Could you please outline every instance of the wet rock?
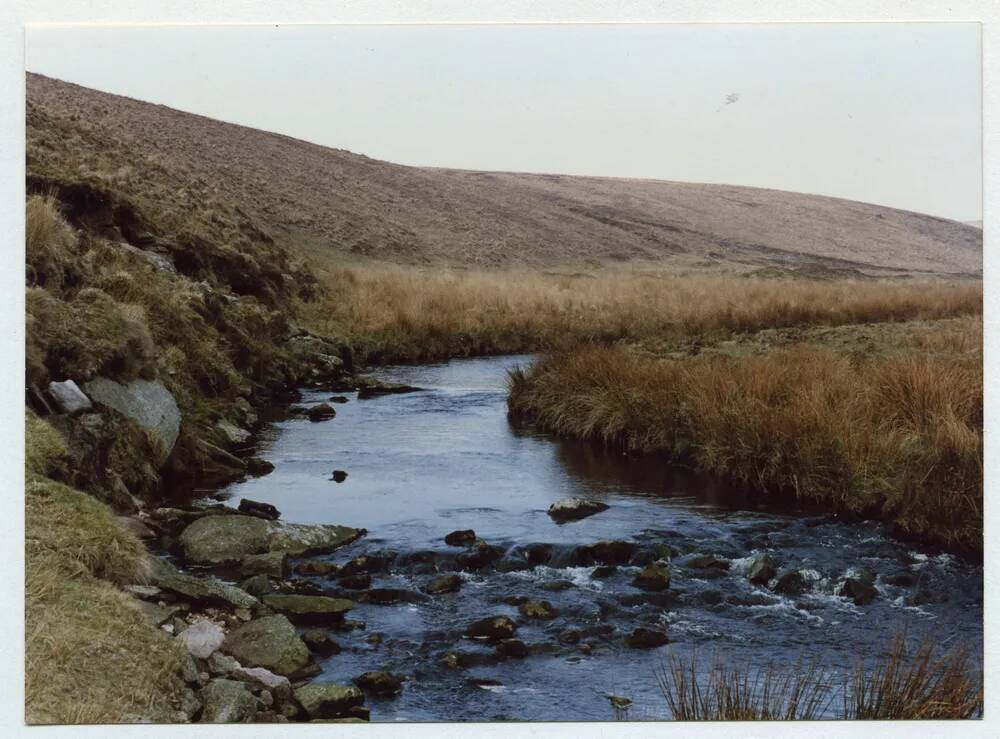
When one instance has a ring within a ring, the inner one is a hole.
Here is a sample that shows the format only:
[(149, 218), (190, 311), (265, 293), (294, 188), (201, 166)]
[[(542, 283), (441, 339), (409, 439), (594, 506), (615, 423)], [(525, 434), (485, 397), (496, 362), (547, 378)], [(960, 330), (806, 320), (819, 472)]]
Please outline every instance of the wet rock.
[(221, 650), (237, 659), (245, 667), (261, 667), (280, 675), (291, 675), (310, 664), (311, 658), (309, 650), (296, 632), (290, 621), (283, 615), (274, 615), (256, 619), (233, 630), (225, 638)]
[(92, 405), (90, 400), (72, 379), (59, 382), (50, 382), (48, 386), (48, 394), (53, 400), (59, 412), (71, 415), (75, 415), (91, 409)]
[(900, 587), (911, 587), (916, 583), (916, 579), (910, 572), (902, 572), (886, 577), (885, 582), (890, 585)]
[[(637, 545), (631, 542), (616, 540), (605, 540), (585, 547), (581, 547), (595, 564), (607, 566), (622, 565), (628, 564), (637, 549)], [(581, 557), (581, 561), (587, 558)]]
[(660, 608), (671, 608), (676, 606), (681, 602), (679, 594), (668, 590), (639, 593), (624, 593), (617, 596), (618, 601), (622, 606), (633, 607), (647, 605), (654, 606)]
[(458, 592), (461, 588), (461, 579), (458, 575), (452, 574), (437, 576), (431, 580), (425, 585), (424, 590), (427, 594), (436, 595)]
[(340, 567), (336, 564), (322, 561), (308, 560), (297, 564), (294, 569), (295, 573), (304, 576), (311, 576), (328, 577), (336, 575), (340, 571)]
[(916, 591), (905, 599), (906, 605), (915, 606), (947, 602), (948, 598), (946, 593), (942, 592), (938, 584), (933, 585), (927, 581), (921, 580)]
[(180, 572), (165, 560), (158, 557), (150, 557), (150, 571), (147, 578), (149, 584), (203, 606), (222, 606), (232, 608), (255, 608), (260, 602), (244, 590), (224, 583), (214, 578), (198, 578)]
[(368, 378), (359, 378), (358, 399), (362, 400), (390, 394), (399, 394), (419, 391), (419, 388), (404, 384), (384, 382)]
[(284, 552), (273, 552), (259, 555), (250, 555), (243, 558), (240, 567), (241, 574), (247, 576), (262, 574), (278, 578), (286, 578), (289, 574), (288, 555)]
[(338, 578), (337, 583), (341, 588), (359, 590), (369, 588), (372, 581), (371, 575), (367, 573), (347, 575)]
[(755, 556), (748, 566), (746, 572), (746, 576), (748, 581), (754, 584), (761, 585), (765, 585), (776, 576), (777, 572), (776, 562), (771, 555), (766, 553)]
[(341, 571), (341, 575), (346, 576), (367, 573), (375, 573), (382, 572), (388, 569), (389, 563), (388, 558), (378, 555), (359, 555), (342, 566)]
[(402, 692), (402, 681), (396, 676), (386, 671), (369, 671), (358, 676), (353, 679), (354, 684), (367, 694), (379, 697), (392, 697)]
[(348, 715), (351, 708), (362, 705), (364, 701), (364, 694), (356, 687), (324, 682), (313, 682), (294, 690), (294, 696), (303, 709), (309, 719), (328, 718), (336, 718)]
[(173, 449), (179, 434), (181, 414), (174, 397), (161, 382), (139, 379), (123, 385), (104, 377), (97, 377), (85, 385), (85, 390), (95, 404), (111, 408), (152, 433), (159, 442), (159, 455), (154, 461), (157, 467), (162, 467)]
[(659, 647), (669, 643), (669, 639), (667, 635), (661, 631), (651, 629), (643, 627), (638, 627), (625, 637), (625, 645), (631, 648), (642, 649), (646, 649)]
[(532, 600), (521, 604), (518, 609), (522, 616), (526, 618), (544, 620), (550, 620), (556, 617), (557, 613), (549, 601), (542, 601)]
[(666, 568), (655, 564), (650, 564), (637, 574), (632, 581), (633, 585), (644, 590), (655, 591), (659, 591), (667, 589), (670, 585), (671, 577), (670, 571)]
[(319, 422), (331, 419), (336, 416), (336, 412), (333, 407), (326, 403), (321, 403), (306, 410), (306, 417), (313, 422)]
[(531, 600), (526, 596), (514, 595), (509, 595), (499, 598), (499, 602), (513, 606), (519, 606)]
[(836, 592), (837, 595), (850, 599), (858, 606), (866, 605), (875, 600), (878, 596), (878, 592), (874, 585), (874, 577), (869, 574), (856, 577), (848, 577), (841, 583)]
[(358, 600), (362, 602), (377, 605), (393, 605), (399, 603), (417, 603), (426, 601), (427, 597), (419, 593), (403, 589), (393, 588), (373, 588), (373, 589), (363, 592), (358, 596)]
[(529, 656), (529, 650), (526, 644), (522, 640), (510, 638), (501, 640), (497, 645), (496, 650), (498, 656), (505, 658), (523, 658)]
[(781, 601), (774, 597), (761, 593), (757, 592), (747, 594), (731, 595), (726, 598), (726, 602), (732, 605), (748, 607), (766, 605), (773, 605)]
[(603, 503), (574, 497), (560, 500), (552, 504), (548, 510), (548, 514), (557, 524), (581, 519), (607, 510), (609, 506)]
[(349, 402), (349, 399), (345, 396), (339, 395), (335, 395), (328, 398), (328, 402), (340, 404), (344, 404)]
[(484, 569), (488, 567), (502, 558), (505, 551), (499, 547), (483, 543), (468, 551), (457, 555), (455, 559), (456, 566), (460, 569), (466, 571), (476, 571)]
[(702, 592), (699, 597), (702, 602), (707, 605), (717, 605), (723, 601), (723, 596), (721, 592), (717, 590), (708, 590)]
[(567, 629), (559, 634), (557, 638), (560, 643), (568, 645), (573, 645), (578, 644), (581, 640), (581, 635), (579, 631), (575, 629)]
[(572, 581), (564, 579), (559, 579), (557, 580), (543, 582), (538, 585), (539, 589), (552, 592), (563, 591), (577, 587)]
[(341, 648), (338, 642), (332, 639), (325, 631), (318, 629), (309, 629), (302, 633), (301, 638), (312, 652), (321, 656), (330, 656), (341, 652)]
[(273, 505), (268, 503), (255, 501), (245, 498), (240, 501), (238, 506), (238, 510), (243, 513), (269, 520), (277, 520), (281, 515), (279, 510)]
[(494, 565), (494, 569), (498, 572), (503, 573), (518, 572), (532, 569), (532, 566), (525, 560), (518, 557), (504, 557)]
[(291, 697), (291, 684), (289, 678), (274, 673), (262, 667), (247, 668), (240, 666), (231, 672), (232, 679), (238, 680), (247, 684), (256, 690), (265, 690), (271, 694), (272, 698), (282, 701)]
[(383, 637), (381, 633), (377, 632), (368, 635), (365, 639), (366, 643), (368, 643), (374, 646), (382, 643)]
[(548, 563), (551, 557), (553, 548), (551, 544), (539, 543), (527, 545), (524, 549), (524, 555), (527, 562), (533, 567), (539, 565)]
[(799, 570), (788, 570), (779, 576), (773, 588), (774, 592), (788, 596), (795, 596), (800, 595), (808, 591), (811, 584), (809, 579)]
[(341, 622), (347, 612), (353, 609), (354, 605), (351, 600), (321, 596), (303, 595), (293, 594), (270, 594), (263, 596), (262, 601), (268, 607), (285, 614), (295, 624), (308, 624), (327, 625)]
[(700, 554), (690, 558), (684, 563), (687, 568), (699, 570), (710, 570), (729, 571), (729, 561), (710, 554)]
[(275, 469), (275, 465), (268, 461), (258, 457), (251, 457), (246, 460), (246, 469), (247, 473), (254, 477), (261, 477), (271, 473)]
[(518, 625), (507, 616), (497, 616), (482, 619), (475, 621), (468, 626), (465, 633), (467, 637), (475, 639), (483, 639), (491, 641), (498, 641), (513, 637)]
[(240, 583), (241, 590), (242, 589), (256, 598), (260, 599), (265, 595), (273, 591), (270, 580), (266, 574), (259, 574), (249, 577)]
[(206, 659), (222, 646), (225, 636), (223, 629), (213, 622), (203, 618), (191, 624), (178, 638), (189, 653), (195, 658)]
[(466, 530), (457, 530), (451, 532), (445, 536), (444, 540), (447, 545), (454, 546), (467, 546), (473, 544), (476, 540), (476, 534), (471, 528)]
[(355, 540), (364, 534), (364, 530), (332, 525), (307, 525), (265, 520), (260, 518), (242, 515), (214, 515), (197, 519), (183, 530), (178, 540), (186, 560), (192, 563), (213, 565), (236, 564), (249, 555), (279, 551), (294, 556), (330, 552)]
[(337, 483), (343, 483), (347, 479), (348, 475), (346, 471), (337, 469), (339, 470), (333, 470), (331, 474), (331, 480)]
[(253, 719), (258, 706), (257, 700), (243, 682), (225, 679), (217, 679), (211, 681), (201, 692), (199, 697), (203, 705), (203, 709), (201, 721), (208, 723), (247, 723)]
[(595, 567), (591, 574), (592, 579), (605, 579), (614, 575), (617, 571), (617, 567), (610, 565), (601, 565), (596, 567)]
[(494, 653), (471, 652), (465, 651), (453, 651), (445, 654), (441, 659), (442, 665), (450, 669), (462, 669), (472, 667), (488, 666), (497, 664), (500, 660), (499, 656)]

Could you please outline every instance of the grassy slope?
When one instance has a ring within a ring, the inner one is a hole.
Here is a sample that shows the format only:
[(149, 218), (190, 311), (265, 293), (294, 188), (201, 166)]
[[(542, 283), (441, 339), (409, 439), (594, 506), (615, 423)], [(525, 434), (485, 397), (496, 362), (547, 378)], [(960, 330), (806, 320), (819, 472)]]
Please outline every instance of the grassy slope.
[(752, 188), (653, 181), (430, 169), (402, 166), (92, 90), (31, 74), (28, 78), (28, 173), (98, 183), (127, 194), (141, 205), (148, 202), (176, 224), (220, 218), (265, 230), (277, 243), (308, 254), (340, 259), (372, 258), (404, 263), (473, 265), (550, 264), (643, 260), (710, 269), (736, 264), (821, 265), (972, 274), (981, 272), (981, 231), (953, 221), (844, 200)]

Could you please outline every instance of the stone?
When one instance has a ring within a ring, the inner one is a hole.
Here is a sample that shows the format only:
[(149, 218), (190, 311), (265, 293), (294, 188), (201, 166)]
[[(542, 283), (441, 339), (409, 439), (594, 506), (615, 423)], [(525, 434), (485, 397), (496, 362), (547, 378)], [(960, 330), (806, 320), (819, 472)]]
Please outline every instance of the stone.
[(202, 710), (202, 703), (196, 696), (194, 691), (187, 687), (184, 687), (180, 695), (180, 709), (184, 717), (184, 722), (192, 721), (197, 714)]
[(260, 574), (249, 577), (240, 583), (240, 588), (249, 594), (259, 599), (274, 591), (268, 576), (264, 574)]
[(312, 652), (321, 656), (330, 656), (341, 652), (341, 646), (324, 631), (320, 629), (310, 629), (305, 631), (301, 634), (301, 638)]
[(866, 605), (875, 600), (878, 596), (878, 591), (874, 585), (873, 580), (861, 577), (847, 577), (839, 587), (836, 594), (849, 599), (859, 606)]
[(354, 678), (353, 682), (367, 694), (379, 697), (392, 697), (402, 692), (402, 681), (397, 677), (386, 671), (368, 671)]
[(287, 700), (291, 695), (291, 681), (286, 677), (275, 673), (263, 667), (256, 667), (248, 668), (240, 666), (231, 671), (232, 678), (247, 683), (255, 689), (260, 689), (269, 691), (273, 697), (279, 700)]
[(559, 634), (557, 638), (560, 643), (570, 645), (574, 645), (579, 643), (581, 639), (581, 635), (579, 631), (574, 629), (567, 629)]
[(558, 592), (574, 588), (577, 586), (571, 581), (566, 579), (559, 579), (540, 583), (538, 587), (543, 590), (554, 592)]
[(155, 599), (160, 597), (163, 592), (160, 588), (150, 585), (126, 585), (122, 589), (139, 598), (146, 599)]
[(337, 564), (322, 561), (308, 560), (297, 564), (294, 569), (295, 573), (304, 576), (312, 576), (329, 577), (335, 575), (339, 572), (340, 568)]
[(496, 650), (498, 655), (505, 658), (523, 658), (528, 656), (529, 650), (526, 644), (522, 640), (510, 638), (511, 639), (504, 639), (497, 643)]
[(240, 512), (269, 520), (275, 520), (281, 517), (280, 511), (273, 505), (269, 503), (255, 501), (247, 498), (242, 498), (237, 508)]
[(533, 619), (546, 620), (550, 620), (556, 617), (557, 613), (548, 601), (541, 601), (531, 600), (519, 605), (518, 609), (522, 616)]
[(226, 635), (221, 650), (237, 659), (245, 667), (261, 667), (280, 675), (293, 675), (311, 663), (311, 653), (286, 616), (279, 614), (258, 618), (235, 629)]
[(155, 460), (157, 467), (162, 467), (176, 443), (180, 429), (181, 413), (174, 397), (162, 382), (142, 379), (138, 379), (124, 385), (104, 377), (98, 377), (85, 384), (85, 390), (94, 403), (111, 408), (153, 433), (160, 443), (160, 456)]
[(581, 563), (591, 564), (591, 561), (600, 565), (611, 566), (628, 564), (637, 549), (637, 545), (633, 542), (617, 540), (603, 540), (582, 548), (576, 553)]
[(290, 594), (269, 594), (262, 597), (263, 603), (270, 608), (283, 613), (294, 623), (301, 624), (317, 624), (322, 625), (337, 624), (343, 621), (344, 615), (354, 607), (353, 602), (347, 599), (318, 596)]
[(208, 659), (216, 650), (220, 648), (225, 638), (225, 634), (222, 628), (213, 622), (206, 619), (202, 619), (194, 622), (177, 637), (192, 656), (201, 659)]
[(270, 552), (263, 554), (246, 556), (241, 562), (240, 569), (243, 576), (262, 574), (281, 579), (287, 578), (290, 572), (287, 552)]
[(467, 546), (473, 544), (476, 540), (476, 534), (471, 528), (466, 530), (457, 530), (451, 532), (445, 536), (444, 540), (447, 545), (454, 546)]
[(405, 384), (384, 382), (368, 378), (359, 378), (358, 399), (361, 400), (373, 398), (383, 395), (409, 393), (418, 391), (421, 389)]
[(233, 657), (215, 651), (207, 660), (208, 667), (211, 674), (216, 675), (228, 675), (241, 668), (240, 663)]
[(591, 573), (591, 577), (594, 579), (606, 579), (613, 576), (617, 571), (617, 567), (612, 565), (602, 565), (595, 567)]
[(669, 637), (663, 632), (643, 627), (638, 627), (625, 637), (625, 643), (627, 647), (639, 649), (655, 648), (669, 643)]
[(148, 541), (157, 538), (157, 534), (145, 523), (139, 518), (132, 516), (119, 516), (118, 519), (124, 527), (141, 540)]
[(661, 591), (666, 589), (670, 586), (671, 577), (669, 569), (656, 564), (651, 564), (647, 566), (635, 576), (632, 582), (634, 586), (644, 590), (653, 591)]
[(601, 502), (572, 497), (560, 500), (552, 504), (548, 510), (548, 514), (557, 524), (581, 519), (607, 510), (609, 506)]
[(341, 470), (333, 470), (331, 474), (331, 480), (337, 483), (343, 483), (347, 479), (348, 475), (347, 471)]
[(367, 573), (362, 573), (358, 574), (348, 575), (338, 578), (337, 582), (340, 587), (347, 589), (352, 589), (357, 590), (370, 588), (372, 580), (371, 575)]
[(200, 678), (198, 667), (190, 653), (184, 650), (180, 659), (180, 669), (182, 678), (186, 683), (193, 684), (203, 684)]
[(424, 587), (424, 592), (433, 595), (437, 595), (458, 592), (461, 588), (461, 578), (453, 573), (436, 577), (429, 581)]
[(364, 695), (360, 689), (354, 686), (347, 686), (325, 682), (313, 682), (294, 690), (294, 696), (306, 714), (309, 719), (338, 718), (347, 715), (353, 707), (361, 706), (364, 701)]
[(394, 605), (398, 603), (417, 603), (426, 601), (428, 598), (420, 593), (400, 588), (373, 588), (373, 589), (362, 592), (356, 598), (361, 602), (383, 606)]
[(200, 699), (203, 705), (203, 709), (201, 721), (207, 723), (247, 723), (253, 719), (257, 711), (258, 703), (256, 699), (243, 682), (225, 679), (217, 679), (212, 681), (200, 692)]
[(517, 629), (516, 623), (506, 616), (498, 616), (476, 620), (466, 628), (466, 636), (473, 639), (482, 639), (490, 641), (498, 641), (512, 637)]
[(148, 264), (156, 270), (169, 273), (176, 273), (176, 268), (169, 254), (157, 251), (143, 249), (126, 242), (120, 242), (116, 245), (121, 249), (135, 256)]
[(247, 473), (255, 477), (259, 477), (264, 476), (270, 473), (275, 469), (275, 465), (268, 461), (258, 457), (251, 457), (246, 460), (246, 469)]
[(343, 404), (349, 402), (349, 399), (345, 396), (339, 395), (335, 395), (328, 398), (328, 402)]
[(500, 547), (488, 545), (484, 542), (479, 542), (469, 550), (461, 553), (456, 556), (455, 561), (459, 569), (466, 571), (477, 571), (488, 567), (502, 558), (505, 550)]
[(373, 573), (383, 571), (387, 569), (389, 563), (387, 558), (376, 554), (371, 555), (360, 555), (351, 560), (343, 565), (341, 572), (344, 576), (363, 573)]
[(331, 419), (336, 416), (336, 412), (333, 407), (326, 403), (321, 403), (308, 409), (306, 413), (307, 418), (313, 422), (318, 422)]
[(709, 570), (718, 570), (725, 571), (729, 569), (729, 561), (710, 554), (701, 554), (690, 558), (685, 562), (685, 566), (690, 569)]
[(61, 382), (50, 382), (48, 386), (48, 393), (61, 413), (73, 415), (92, 409), (92, 403), (85, 393), (81, 390), (73, 380), (66, 380)]
[(798, 570), (788, 570), (779, 576), (773, 588), (774, 592), (784, 595), (789, 595), (791, 596), (800, 595), (808, 591), (810, 587), (810, 581)]
[(231, 446), (237, 446), (245, 444), (251, 439), (251, 433), (247, 430), (236, 425), (226, 420), (220, 420), (215, 424), (215, 428), (224, 440)]
[(749, 582), (759, 585), (765, 585), (777, 575), (777, 568), (774, 558), (770, 555), (765, 553), (755, 556), (748, 565), (746, 572), (746, 576)]
[(143, 601), (137, 601), (135, 604), (143, 614), (154, 626), (158, 627), (171, 621), (174, 617), (183, 612), (183, 609), (177, 605), (157, 605), (159, 604)]
[(231, 608), (253, 608), (259, 605), (259, 601), (247, 592), (237, 587), (223, 583), (215, 578), (198, 578), (180, 572), (164, 559), (157, 557), (150, 557), (150, 571), (147, 577), (148, 583), (165, 591), (171, 592), (193, 602), (203, 605), (221, 606)]
[(355, 540), (366, 532), (362, 529), (331, 525), (309, 525), (272, 521), (246, 515), (215, 515), (200, 518), (188, 525), (181, 533), (178, 539), (186, 561), (197, 564), (213, 565), (236, 564), (249, 555), (278, 551), (297, 556), (330, 552)]

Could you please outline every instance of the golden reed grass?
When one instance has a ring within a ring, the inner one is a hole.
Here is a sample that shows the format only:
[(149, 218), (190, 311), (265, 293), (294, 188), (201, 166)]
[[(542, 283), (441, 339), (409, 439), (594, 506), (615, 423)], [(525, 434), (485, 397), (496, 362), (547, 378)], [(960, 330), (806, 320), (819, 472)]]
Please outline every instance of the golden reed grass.
[(652, 340), (685, 342), (694, 339), (717, 338), (769, 328), (930, 319), (982, 314), (982, 286), (980, 282), (770, 279), (737, 276), (685, 275), (634, 268), (562, 275), (529, 270), (470, 271), (372, 265), (328, 269), (323, 279), (328, 289), (326, 298), (308, 308), (310, 325), (323, 333), (345, 337), (373, 361), (419, 360), (444, 357), (561, 349), (581, 343)]
[(885, 355), (847, 356), (822, 347), (800, 346), (737, 359), (714, 354), (680, 360), (656, 359), (613, 347), (587, 346), (546, 357), (527, 370), (511, 374), (509, 410), (559, 434), (595, 439), (643, 452), (661, 452), (692, 460), (698, 467), (751, 485), (763, 491), (788, 490), (839, 509), (875, 516), (895, 523), (903, 532), (973, 552), (982, 550), (982, 506), (983, 374), (980, 354), (947, 354), (916, 351)]

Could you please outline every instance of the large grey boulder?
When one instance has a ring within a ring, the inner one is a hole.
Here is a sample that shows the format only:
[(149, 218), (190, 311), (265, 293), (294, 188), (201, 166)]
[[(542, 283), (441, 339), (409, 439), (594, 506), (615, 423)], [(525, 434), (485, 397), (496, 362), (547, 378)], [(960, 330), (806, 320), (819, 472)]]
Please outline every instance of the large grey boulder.
[(150, 571), (147, 577), (149, 584), (173, 593), (201, 605), (212, 606), (221, 606), (231, 608), (253, 608), (259, 605), (259, 601), (254, 597), (240, 588), (224, 583), (214, 578), (199, 578), (180, 572), (167, 561), (158, 557), (150, 557)]
[(234, 657), (245, 667), (261, 667), (279, 675), (292, 675), (308, 665), (311, 661), (311, 652), (296, 632), (295, 628), (284, 615), (275, 615), (256, 619), (233, 630), (226, 637), (220, 650)]
[(284, 552), (292, 556), (330, 552), (355, 540), (365, 533), (364, 529), (333, 525), (313, 525), (295, 524), (240, 515), (202, 517), (186, 527), (178, 539), (186, 560), (191, 563), (211, 565), (235, 564), (252, 555), (274, 552)]
[(216, 679), (211, 682), (201, 691), (200, 698), (204, 706), (201, 721), (208, 723), (248, 723), (254, 718), (259, 704), (244, 682), (225, 679)]
[(159, 459), (155, 460), (158, 466), (162, 466), (173, 449), (179, 434), (181, 414), (174, 397), (161, 382), (139, 379), (124, 385), (104, 377), (98, 377), (84, 385), (86, 392), (95, 403), (114, 409), (140, 426), (152, 432), (161, 443), (161, 454)]
[(48, 386), (48, 392), (58, 408), (63, 413), (73, 415), (91, 409), (92, 405), (90, 400), (72, 379), (59, 382), (50, 382)]
[(207, 659), (222, 645), (225, 638), (225, 634), (221, 627), (209, 620), (201, 619), (192, 624), (177, 637), (192, 656), (201, 659)]

